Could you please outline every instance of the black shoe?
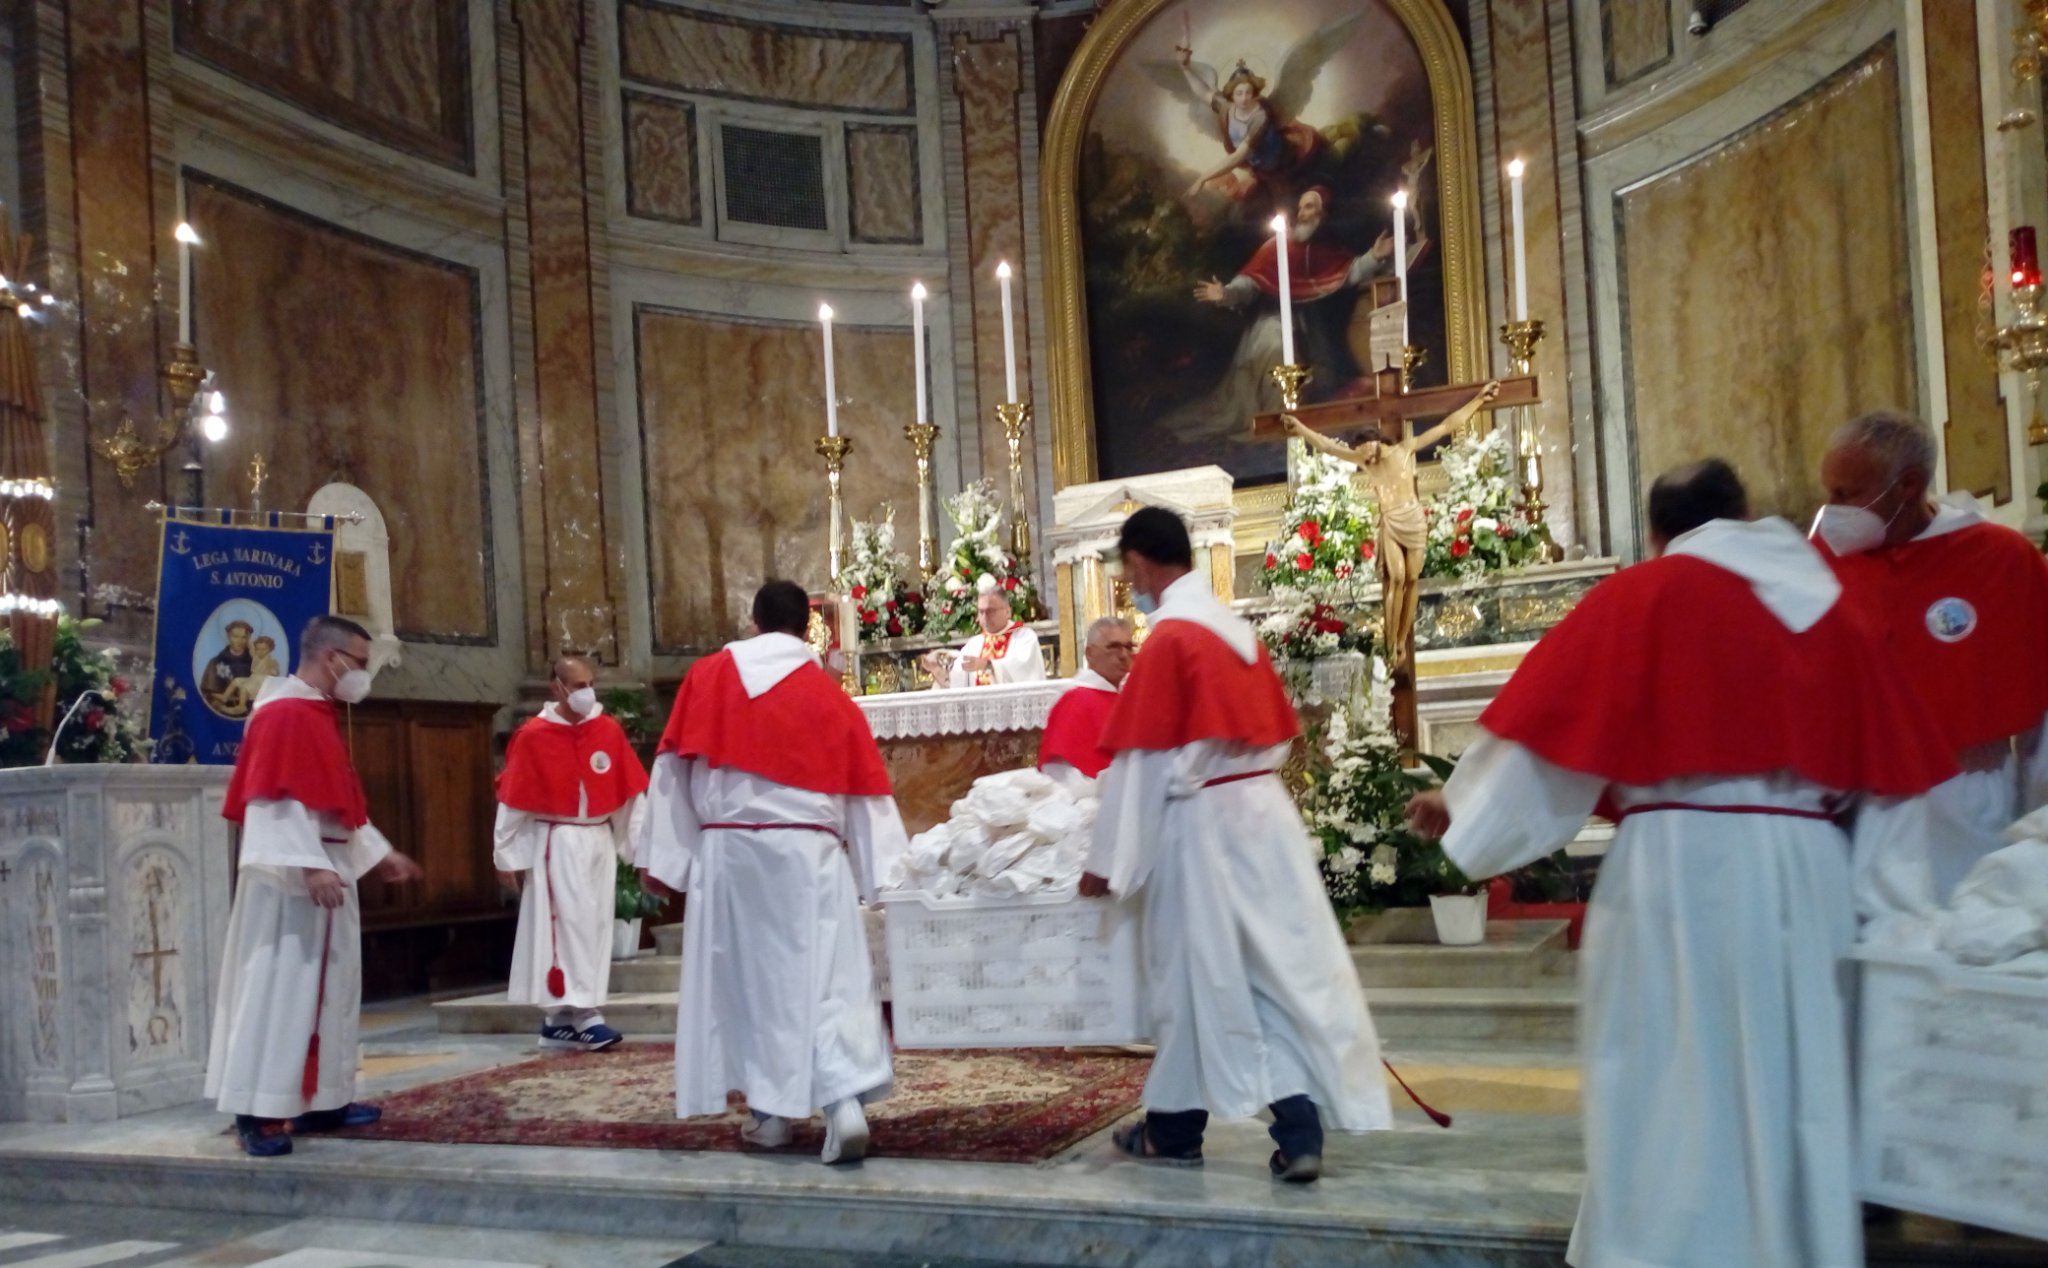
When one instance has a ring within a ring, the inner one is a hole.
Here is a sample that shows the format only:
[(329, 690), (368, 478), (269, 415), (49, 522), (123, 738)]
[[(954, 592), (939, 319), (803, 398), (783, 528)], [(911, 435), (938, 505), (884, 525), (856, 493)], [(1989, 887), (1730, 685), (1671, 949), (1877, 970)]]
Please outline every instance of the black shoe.
[(1269, 1168), (1275, 1177), (1287, 1183), (1304, 1184), (1320, 1180), (1322, 1161), (1320, 1154), (1304, 1154), (1289, 1160), (1282, 1152), (1276, 1150), (1269, 1160)]
[(245, 1154), (252, 1157), (276, 1157), (290, 1154), (293, 1148), (287, 1122), (283, 1120), (263, 1118), (247, 1115), (236, 1115), (234, 1129)]
[(353, 1102), (341, 1108), (309, 1112), (291, 1120), (290, 1127), (293, 1133), (317, 1133), (370, 1125), (380, 1120), (382, 1112), (378, 1106)]

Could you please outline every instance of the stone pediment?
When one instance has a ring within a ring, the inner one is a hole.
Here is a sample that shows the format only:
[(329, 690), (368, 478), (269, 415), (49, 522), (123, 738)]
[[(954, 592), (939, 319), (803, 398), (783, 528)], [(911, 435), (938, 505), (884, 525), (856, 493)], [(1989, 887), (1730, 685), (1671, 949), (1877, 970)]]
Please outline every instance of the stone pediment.
[(1054, 528), (1048, 542), (1054, 546), (1114, 534), (1124, 519), (1141, 507), (1161, 507), (1181, 516), (1193, 528), (1227, 527), (1234, 515), (1233, 480), (1221, 467), (1210, 466), (1073, 486), (1057, 491), (1054, 500)]

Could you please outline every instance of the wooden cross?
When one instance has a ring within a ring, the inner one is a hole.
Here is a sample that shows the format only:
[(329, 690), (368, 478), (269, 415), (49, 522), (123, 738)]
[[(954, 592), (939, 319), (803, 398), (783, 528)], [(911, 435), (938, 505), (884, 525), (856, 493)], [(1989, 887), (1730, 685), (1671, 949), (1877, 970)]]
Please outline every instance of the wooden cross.
[[(1481, 384), (1462, 384), (1402, 391), (1400, 370), (1390, 366), (1373, 373), (1374, 394), (1330, 401), (1289, 411), (1274, 411), (1255, 415), (1252, 429), (1255, 437), (1285, 438), (1283, 415), (1291, 415), (1308, 428), (1322, 434), (1366, 430), (1382, 442), (1397, 443), (1407, 439), (1410, 420), (1444, 417), (1468, 403), (1483, 389)], [(1398, 664), (1389, 658), (1388, 669), (1393, 691), (1392, 725), (1404, 758), (1413, 761), (1419, 738), (1413, 629), (1395, 630), (1396, 614), (1386, 609), (1382, 623), (1382, 646), (1392, 646), (1394, 633), (1404, 633), (1408, 655)], [(1497, 396), (1482, 408), (1488, 411), (1534, 404), (1540, 400), (1537, 377), (1530, 375), (1500, 379)]]

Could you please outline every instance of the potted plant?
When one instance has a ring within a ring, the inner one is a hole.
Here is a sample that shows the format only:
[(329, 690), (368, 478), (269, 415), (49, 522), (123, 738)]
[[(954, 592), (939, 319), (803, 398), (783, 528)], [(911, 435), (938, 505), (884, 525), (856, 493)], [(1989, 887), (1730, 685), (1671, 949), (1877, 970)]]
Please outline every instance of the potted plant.
[[(1429, 903), (1439, 943), (1448, 946), (1470, 946), (1483, 944), (1486, 937), (1489, 890), (1466, 875), (1437, 845), (1423, 870), (1423, 878), (1430, 888)], [(1419, 753), (1417, 758), (1441, 781), (1448, 781), (1455, 767), (1455, 760)]]
[(616, 863), (613, 958), (617, 960), (630, 959), (638, 954), (644, 918), (658, 914), (663, 910), (663, 900), (643, 889), (637, 870), (623, 859)]

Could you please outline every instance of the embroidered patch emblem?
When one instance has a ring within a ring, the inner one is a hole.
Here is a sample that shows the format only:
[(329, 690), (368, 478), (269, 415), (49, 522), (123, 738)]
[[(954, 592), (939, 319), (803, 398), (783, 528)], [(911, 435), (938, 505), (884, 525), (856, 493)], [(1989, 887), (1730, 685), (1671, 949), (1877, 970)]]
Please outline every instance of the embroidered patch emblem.
[(1978, 615), (1973, 605), (1960, 597), (1946, 597), (1936, 601), (1926, 610), (1925, 621), (1929, 633), (1937, 640), (1946, 643), (1956, 643), (1972, 634), (1977, 627)]
[(607, 752), (601, 751), (592, 753), (589, 764), (594, 773), (601, 775), (608, 773), (612, 766), (612, 760)]

